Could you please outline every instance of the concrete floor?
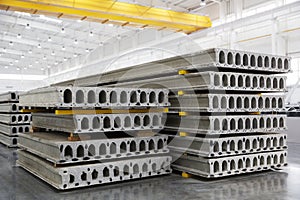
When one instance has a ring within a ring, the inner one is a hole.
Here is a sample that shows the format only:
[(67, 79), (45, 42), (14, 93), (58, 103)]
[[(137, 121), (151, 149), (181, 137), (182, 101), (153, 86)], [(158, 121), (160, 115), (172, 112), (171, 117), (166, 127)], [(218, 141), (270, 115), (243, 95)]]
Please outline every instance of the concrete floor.
[(25, 200), (41, 199), (45, 200), (52, 199), (58, 200), (81, 199), (90, 200), (99, 199), (103, 200), (110, 199), (116, 200), (123, 199), (129, 200), (134, 199), (140, 200), (181, 199), (179, 200), (191, 199), (195, 200), (203, 199), (207, 200), (212, 199), (243, 199), (284, 200), (284, 199), (291, 200), (300, 198), (300, 144), (293, 143), (289, 143), (289, 166), (279, 172), (272, 171), (232, 177), (210, 181), (203, 179), (195, 178), (185, 179), (176, 174), (168, 176), (159, 177), (121, 183), (98, 186), (90, 188), (63, 192), (59, 192), (44, 182), (33, 176), (21, 168), (15, 166), (16, 150), (9, 149), (0, 144), (0, 200), (12, 200), (16, 199)]
[[(60, 200), (70, 200), (74, 199), (94, 200), (99, 199), (104, 200), (108, 199), (115, 200), (130, 200), (134, 199), (141, 200), (178, 200), (194, 200), (227, 199), (248, 200), (252, 199), (259, 200), (272, 200), (276, 199), (281, 200), (296, 200), (300, 199), (300, 143), (296, 143), (290, 139), (289, 146), (289, 166), (280, 171), (271, 171), (231, 177), (214, 180), (209, 180), (198, 178), (185, 179), (177, 174), (140, 180), (126, 182), (99, 186), (83, 189), (64, 192), (59, 192), (44, 182), (33, 176), (21, 168), (16, 167), (16, 150), (0, 145), (0, 200), (34, 200), (32, 199), (45, 200), (51, 199)], [(295, 129), (291, 128), (289, 132)]]

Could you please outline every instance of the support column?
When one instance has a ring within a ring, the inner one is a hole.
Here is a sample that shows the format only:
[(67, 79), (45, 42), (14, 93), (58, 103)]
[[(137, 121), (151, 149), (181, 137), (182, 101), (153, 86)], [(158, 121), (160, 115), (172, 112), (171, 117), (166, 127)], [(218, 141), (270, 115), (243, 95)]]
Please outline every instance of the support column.
[(236, 20), (242, 18), (243, 5), (243, 1), (241, 0), (234, 0), (233, 2), (234, 8), (235, 18)]
[(237, 32), (236, 31), (232, 29), (230, 32), (230, 47), (229, 45), (230, 49), (232, 49), (237, 50), (238, 48), (238, 44), (236, 43), (237, 39)]
[(221, 1), (219, 4), (219, 12), (220, 22), (221, 24), (226, 23), (226, 20), (227, 16), (226, 18), (227, 12), (227, 2), (225, 1)]
[(285, 37), (281, 35), (280, 31), (279, 24), (278, 20), (276, 18), (272, 20), (272, 37), (271, 35), (272, 41), (272, 54), (281, 55), (286, 55), (286, 39)]

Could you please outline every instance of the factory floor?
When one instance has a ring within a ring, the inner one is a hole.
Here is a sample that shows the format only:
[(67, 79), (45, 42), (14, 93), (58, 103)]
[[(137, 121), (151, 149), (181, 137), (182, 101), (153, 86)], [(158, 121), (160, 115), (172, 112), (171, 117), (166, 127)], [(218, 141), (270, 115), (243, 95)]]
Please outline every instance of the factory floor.
[(25, 200), (49, 200), (47, 199), (64, 200), (80, 199), (89, 200), (106, 200), (110, 199), (115, 200), (130, 200), (134, 199), (141, 200), (197, 200), (202, 199), (206, 200), (215, 199), (233, 199), (240, 200), (244, 199), (267, 200), (296, 200), (300, 199), (300, 143), (291, 142), (290, 139), (289, 146), (289, 156), (288, 154), (289, 165), (282, 170), (278, 171), (272, 171), (249, 174), (214, 180), (208, 180), (195, 177), (187, 179), (183, 178), (178, 174), (174, 174), (167, 176), (157, 177), (120, 183), (111, 184), (64, 192), (57, 191), (47, 184), (21, 168), (16, 167), (16, 150), (8, 148), (0, 144), (0, 200), (12, 200), (16, 199)]

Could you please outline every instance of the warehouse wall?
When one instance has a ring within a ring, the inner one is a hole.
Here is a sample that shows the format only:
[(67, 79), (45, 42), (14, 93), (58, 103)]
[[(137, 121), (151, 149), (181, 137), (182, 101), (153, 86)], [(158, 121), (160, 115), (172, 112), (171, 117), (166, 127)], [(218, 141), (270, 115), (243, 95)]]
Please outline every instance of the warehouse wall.
[(287, 118), (288, 135), (288, 140), (289, 142), (298, 143), (300, 144), (300, 138), (299, 129), (300, 117), (291, 117)]
[[(41, 87), (48, 85), (49, 84), (41, 80), (25, 80), (21, 78), (23, 77), (19, 77), (19, 80), (13, 80), (9, 79), (1, 78), (0, 81), (0, 93), (3, 93), (9, 91), (25, 91)], [(30, 78), (33, 79), (35, 78)], [(17, 77), (15, 78), (17, 79)]]
[[(60, 67), (60, 71), (54, 68), (50, 71), (49, 83), (54, 83), (75, 78), (82, 77), (109, 70), (126, 67), (134, 64), (138, 64), (158, 59), (209, 48), (218, 47), (228, 48), (241, 50), (258, 51), (264, 53), (271, 53), (283, 55), (289, 55), (297, 58), (300, 54), (296, 52), (300, 42), (298, 39), (300, 31), (300, 2), (283, 6), (279, 6), (275, 1), (266, 1), (262, 5), (253, 7), (251, 3), (245, 0), (244, 9), (241, 15), (232, 14), (232, 10), (236, 12), (241, 12), (236, 8), (232, 9), (225, 6), (226, 12), (225, 19), (219, 19), (216, 15), (213, 28), (186, 36), (165, 31), (148, 30), (148, 29), (136, 31), (131, 37), (126, 37), (119, 41), (113, 41), (98, 49), (86, 56), (80, 57)], [(218, 6), (214, 8), (207, 7), (207, 9), (216, 9), (223, 5), (213, 4)], [(221, 14), (221, 8), (215, 12)], [(233, 0), (226, 4), (233, 5)], [(277, 9), (272, 9), (277, 6)]]

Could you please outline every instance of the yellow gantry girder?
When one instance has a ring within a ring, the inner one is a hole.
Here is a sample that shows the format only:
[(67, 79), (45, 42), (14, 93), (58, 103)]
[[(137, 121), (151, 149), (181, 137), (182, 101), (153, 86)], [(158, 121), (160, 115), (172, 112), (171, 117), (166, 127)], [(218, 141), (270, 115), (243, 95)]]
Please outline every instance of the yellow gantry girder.
[(107, 0), (0, 0), (0, 9), (11, 10), (18, 10), (23, 12), (49, 14), (59, 17), (70, 16), (77, 17), (79, 19), (92, 21), (96, 19), (104, 23), (114, 22), (119, 23), (124, 26), (133, 25), (141, 27), (155, 27), (159, 29), (171, 29), (180, 32), (184, 32), (188, 34), (199, 30), (211, 27), (211, 21), (209, 17), (186, 13), (173, 11), (164, 9), (144, 6), (122, 2)]

